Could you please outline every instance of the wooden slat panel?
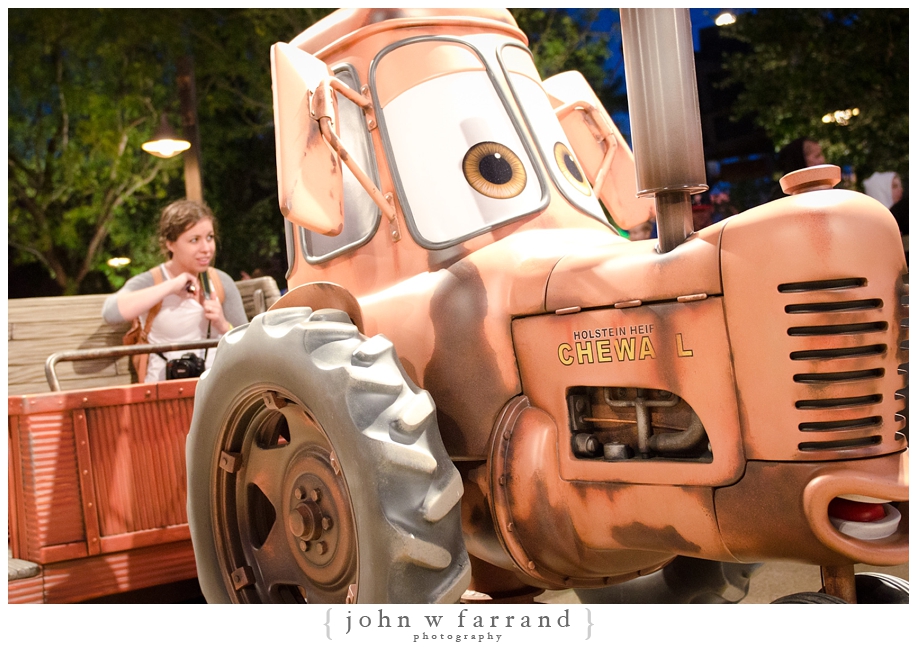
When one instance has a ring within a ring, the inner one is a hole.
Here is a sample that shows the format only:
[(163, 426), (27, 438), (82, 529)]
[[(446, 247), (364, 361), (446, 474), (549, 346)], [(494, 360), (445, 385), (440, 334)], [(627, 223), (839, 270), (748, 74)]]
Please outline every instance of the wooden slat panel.
[(189, 430), (193, 398), (179, 399), (88, 409), (87, 414), (98, 504), (101, 533), (103, 537), (177, 525), (186, 523), (186, 474), (184, 458), (185, 438)]
[(21, 415), (18, 434), (21, 482), (17, 495), (21, 497), (26, 526), (18, 530), (24, 534), (27, 553), (24, 558), (41, 564), (41, 549), (48, 546), (85, 542), (73, 426), (71, 415), (65, 412), (53, 412), (45, 414)]
[(42, 574), (35, 577), (8, 582), (8, 604), (15, 604), (44, 603), (43, 594), (44, 582)]
[(65, 305), (69, 317), (95, 317), (97, 321), (101, 323), (101, 311), (104, 301), (108, 295), (104, 294), (80, 295), (61, 297), (43, 297), (8, 300), (8, 310), (9, 322), (14, 323), (24, 321), (47, 321), (50, 313), (59, 312), (59, 308)]
[(50, 603), (74, 603), (99, 597), (193, 578), (197, 575), (191, 541), (187, 540), (119, 553), (101, 555), (44, 567), (45, 602)]

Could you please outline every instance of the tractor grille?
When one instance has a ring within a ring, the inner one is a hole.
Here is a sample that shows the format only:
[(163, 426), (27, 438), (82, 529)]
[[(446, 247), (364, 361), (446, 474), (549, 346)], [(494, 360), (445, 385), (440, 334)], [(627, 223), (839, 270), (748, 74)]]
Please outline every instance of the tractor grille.
[(784, 307), (787, 315), (814, 315), (818, 317), (818, 325), (789, 326), (786, 332), (793, 342), (790, 360), (806, 364), (793, 374), (793, 381), (803, 386), (805, 395), (795, 402), (795, 408), (803, 414), (797, 429), (802, 433), (798, 447), (801, 452), (818, 452), (866, 447), (882, 443), (883, 415), (873, 415), (885, 396), (885, 362), (890, 346), (894, 353), (897, 340), (889, 339), (889, 322), (882, 319), (883, 300), (876, 298), (857, 298), (857, 289), (867, 286), (867, 279), (860, 277), (783, 284), (778, 286), (779, 292), (793, 296), (792, 301)]

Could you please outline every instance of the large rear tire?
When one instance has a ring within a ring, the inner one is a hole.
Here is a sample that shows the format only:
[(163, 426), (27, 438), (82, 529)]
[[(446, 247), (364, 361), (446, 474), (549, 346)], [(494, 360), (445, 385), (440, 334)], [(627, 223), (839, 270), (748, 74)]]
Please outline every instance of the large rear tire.
[(470, 567), (461, 532), (459, 501), (462, 495), (462, 480), (441, 443), (432, 398), (407, 378), (390, 343), (383, 335), (366, 339), (341, 311), (289, 308), (259, 315), (252, 323), (232, 330), (220, 343), (214, 365), (199, 381), (187, 447), (188, 479), (188, 514), (201, 588), (208, 602), (423, 603), (458, 601), (470, 581)]

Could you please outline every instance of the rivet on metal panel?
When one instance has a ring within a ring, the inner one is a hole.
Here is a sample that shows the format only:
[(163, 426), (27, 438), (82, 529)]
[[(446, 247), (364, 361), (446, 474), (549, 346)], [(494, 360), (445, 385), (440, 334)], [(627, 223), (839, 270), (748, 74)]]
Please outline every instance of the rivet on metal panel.
[(92, 537), (91, 541), (94, 543), (98, 542), (98, 538), (96, 537)]
[(88, 469), (84, 469), (83, 472), (84, 475), (88, 475)]
[(183, 394), (184, 390), (183, 386), (178, 389), (178, 392), (180, 395)]
[(529, 562), (528, 560), (527, 566), (529, 570), (534, 570), (535, 568), (535, 562), (530, 560)]
[(254, 583), (253, 569), (249, 566), (244, 566), (235, 570), (231, 575), (232, 582), (234, 587), (237, 591)]
[(401, 239), (401, 235), (395, 211), (395, 199), (393, 194), (390, 192), (384, 194), (384, 198), (392, 207), (391, 214), (388, 216), (391, 236), (393, 241), (397, 242)]
[(83, 397), (83, 400), (82, 398), (83, 403), (87, 403), (89, 399), (87, 398), (89, 397)]
[(506, 527), (508, 532), (514, 532), (514, 524), (513, 522), (509, 522)]
[(89, 501), (87, 504), (87, 507), (93, 507), (93, 502)]
[(151, 390), (147, 390), (145, 393), (145, 397), (150, 398), (152, 394)]
[(501, 475), (499, 478), (499, 484), (502, 486), (506, 484), (506, 479), (505, 475)]
[(221, 455), (219, 464), (220, 468), (233, 475), (241, 467), (242, 459), (241, 454), (227, 452), (223, 451)]
[(346, 598), (346, 604), (355, 604), (357, 597), (357, 584), (351, 584), (348, 588), (348, 592)]
[(503, 436), (504, 439), (509, 440), (511, 436), (511, 434), (509, 430), (505, 430), (507, 431), (504, 431)]

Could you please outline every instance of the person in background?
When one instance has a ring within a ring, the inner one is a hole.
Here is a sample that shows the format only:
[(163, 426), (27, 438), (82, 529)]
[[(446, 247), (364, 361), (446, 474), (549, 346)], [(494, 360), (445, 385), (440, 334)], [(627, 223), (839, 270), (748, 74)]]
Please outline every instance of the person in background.
[[(210, 268), (216, 251), (214, 215), (205, 204), (181, 199), (165, 207), (161, 215), (159, 229), (159, 243), (167, 259), (159, 268), (162, 281), (157, 281), (151, 269), (129, 279), (121, 289), (107, 298), (103, 306), (103, 318), (110, 324), (119, 324), (139, 317), (142, 325), (146, 324), (147, 315), (155, 305), (162, 304), (149, 327), (147, 343), (161, 344), (200, 340), (209, 337), (218, 338), (236, 326), (248, 323), (241, 297), (231, 277), (224, 272), (214, 269), (224, 293), (222, 304), (215, 294), (205, 295), (199, 276)], [(137, 376), (145, 382), (165, 380), (166, 360), (180, 358), (184, 352), (176, 351), (162, 355), (150, 354), (145, 375)], [(209, 368), (215, 353), (209, 352), (206, 363)]]
[(899, 175), (894, 172), (875, 172), (863, 182), (865, 193), (871, 197), (877, 200), (889, 209), (903, 198), (903, 186)]
[(897, 222), (901, 236), (906, 256), (909, 262), (908, 249), (908, 236), (909, 232), (908, 215), (908, 198), (905, 192), (900, 176), (894, 172), (876, 172), (863, 182), (865, 193), (878, 201), (891, 211)]
[[(820, 143), (808, 137), (801, 137), (794, 140), (782, 148), (778, 154), (777, 162), (782, 175), (808, 167), (827, 164)], [(770, 201), (780, 198), (785, 196), (778, 182), (771, 192)]]

